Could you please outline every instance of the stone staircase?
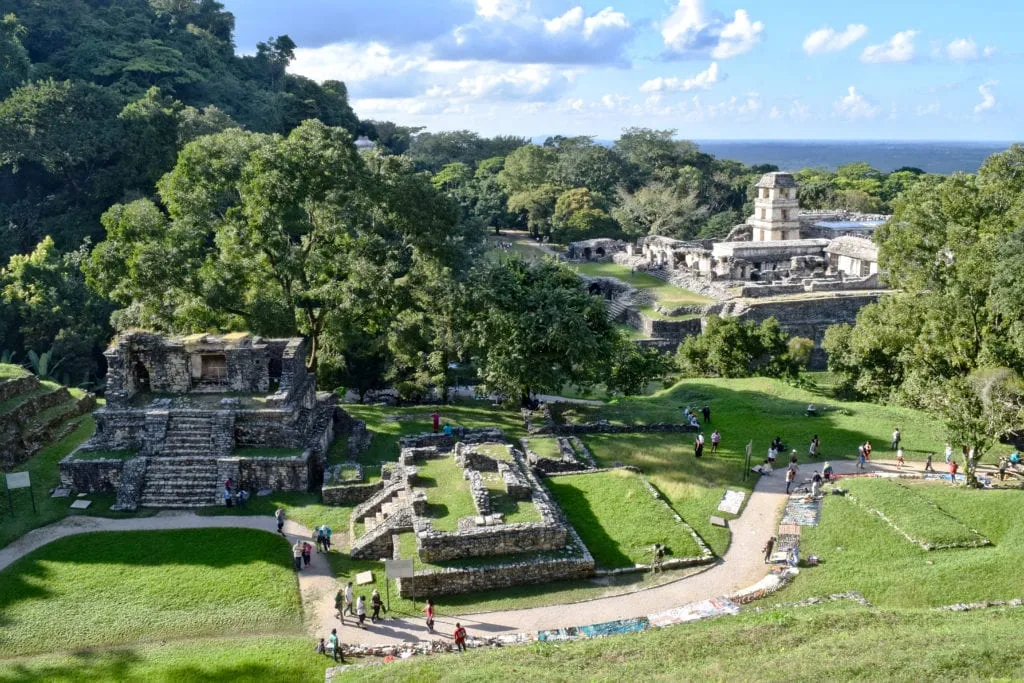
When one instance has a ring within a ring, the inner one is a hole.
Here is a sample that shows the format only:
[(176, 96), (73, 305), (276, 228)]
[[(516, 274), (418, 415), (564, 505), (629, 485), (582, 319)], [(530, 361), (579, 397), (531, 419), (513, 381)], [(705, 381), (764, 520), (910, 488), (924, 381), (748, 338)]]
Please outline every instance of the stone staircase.
[(387, 519), (404, 510), (409, 504), (407, 496), (407, 492), (403, 490), (394, 493), (391, 497), (384, 501), (372, 515), (367, 515), (360, 520), (364, 526), (364, 533), (368, 533), (378, 526), (382, 525)]
[(365, 531), (351, 542), (350, 557), (358, 559), (371, 559), (390, 558), (393, 553), (393, 535), (398, 532), (413, 530), (413, 514), (408, 491), (404, 489), (399, 491), (395, 491), (381, 503), (373, 513), (361, 517)]
[(216, 458), (189, 457), (149, 457), (145, 472), (145, 481), (140, 502), (142, 507), (167, 508), (192, 508), (218, 504), (222, 502), (219, 498), (223, 483), (221, 479)]
[(168, 422), (164, 446), (162, 453), (167, 455), (182, 456), (200, 456), (213, 454), (212, 432), (212, 421), (209, 417), (182, 415), (176, 415), (172, 413)]
[(608, 320), (613, 321), (618, 321), (623, 315), (628, 307), (626, 303), (618, 299), (613, 299), (607, 302), (606, 313)]

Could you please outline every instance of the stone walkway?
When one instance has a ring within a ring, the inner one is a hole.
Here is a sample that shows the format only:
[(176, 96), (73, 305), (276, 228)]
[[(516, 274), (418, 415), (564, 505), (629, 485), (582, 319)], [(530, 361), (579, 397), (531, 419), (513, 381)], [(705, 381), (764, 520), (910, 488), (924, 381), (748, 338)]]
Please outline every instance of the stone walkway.
[[(454, 616), (446, 615), (442, 598), (437, 606), (436, 635), (427, 634), (422, 616), (399, 616), (359, 629), (350, 618), (343, 628), (335, 615), (332, 599), (340, 584), (333, 576), (325, 556), (314, 553), (311, 566), (297, 574), (306, 625), (311, 635), (324, 636), (337, 627), (343, 642), (383, 645), (446, 638), (458, 620), (473, 634), (484, 637), (567, 627), (646, 615), (689, 603), (728, 594), (758, 582), (767, 574), (761, 550), (766, 540), (776, 532), (778, 520), (786, 500), (784, 470), (777, 470), (771, 475), (759, 479), (740, 517), (730, 522), (732, 539), (726, 554), (707, 570), (671, 583), (630, 593), (573, 604)], [(32, 531), (0, 551), (0, 571), (28, 553), (63, 536), (100, 531), (120, 531), (228, 527), (256, 529), (273, 533), (277, 530), (273, 518), (246, 516), (199, 516), (192, 512), (164, 512), (149, 518), (108, 519), (93, 517), (72, 517)], [(295, 522), (286, 521), (285, 530), (289, 543), (310, 538), (310, 531)], [(832, 462), (836, 474), (855, 473), (856, 461), (842, 460)], [(868, 471), (897, 471), (893, 461), (872, 460)], [(800, 480), (807, 479), (820, 463), (802, 465)], [(903, 471), (920, 472), (923, 465), (911, 462)]]

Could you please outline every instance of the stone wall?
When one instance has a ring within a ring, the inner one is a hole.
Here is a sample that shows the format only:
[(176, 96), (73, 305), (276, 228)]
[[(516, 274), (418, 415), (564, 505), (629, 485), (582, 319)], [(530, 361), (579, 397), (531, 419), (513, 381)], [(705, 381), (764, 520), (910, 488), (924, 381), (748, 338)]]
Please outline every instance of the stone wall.
[(701, 320), (697, 317), (680, 320), (669, 320), (652, 318), (636, 309), (630, 308), (626, 310), (626, 323), (648, 337), (671, 340), (678, 343), (690, 336), (699, 335), (701, 331)]
[(594, 559), (588, 556), (562, 559), (534, 560), (522, 562), (469, 568), (450, 568), (435, 570), (417, 571), (413, 579), (397, 579), (398, 591), (403, 598), (421, 598), (497, 589), (526, 584), (546, 583), (555, 581), (584, 579), (593, 576), (595, 569)]
[(322, 501), (324, 505), (339, 506), (354, 506), (367, 500), (382, 489), (385, 483), (382, 479), (375, 482), (339, 485), (328, 485), (321, 488)]
[(540, 523), (525, 523), (469, 529), (457, 532), (440, 532), (430, 529), (429, 522), (425, 531), (419, 524), (415, 525), (419, 555), (422, 560), (430, 563), (469, 557), (481, 557), (553, 550), (558, 550), (566, 546), (567, 532), (564, 526)]
[(491, 514), (490, 495), (489, 491), (479, 471), (475, 469), (464, 469), (465, 477), (469, 484), (470, 492), (474, 502), (478, 515), (486, 516)]
[(267, 488), (277, 491), (305, 492), (313, 490), (312, 487), (317, 478), (316, 467), (318, 460), (309, 450), (298, 457), (286, 458), (264, 457), (229, 459), (238, 463), (238, 483), (241, 488), (256, 490)]
[(74, 459), (74, 452), (61, 460), (58, 465), (61, 486), (81, 492), (108, 492), (117, 491), (121, 484), (121, 476), (125, 461), (121, 459)]

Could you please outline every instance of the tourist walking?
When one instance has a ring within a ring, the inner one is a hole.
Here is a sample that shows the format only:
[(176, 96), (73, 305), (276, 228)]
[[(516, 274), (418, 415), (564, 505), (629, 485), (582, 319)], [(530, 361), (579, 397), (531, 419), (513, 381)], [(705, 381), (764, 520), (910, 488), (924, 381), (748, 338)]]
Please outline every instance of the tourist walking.
[(302, 556), (304, 567), (308, 568), (311, 562), (312, 546), (307, 542), (302, 542)]
[(433, 432), (436, 433), (440, 430), (440, 414), (435, 410), (431, 415), (432, 420)]
[(344, 598), (345, 612), (355, 617), (354, 606), (354, 599), (352, 583), (350, 580), (345, 587)]
[(314, 536), (316, 548), (316, 552), (319, 554), (323, 552), (324, 548), (324, 542), (323, 527), (317, 527), (314, 531)]
[(247, 490), (243, 488), (237, 493), (238, 507), (241, 509), (245, 509), (249, 496), (249, 494)]
[(704, 437), (702, 433), (698, 433), (694, 443), (695, 457), (700, 458), (703, 454), (704, 441)]
[(339, 589), (336, 593), (334, 601), (334, 606), (342, 625), (345, 625), (344, 613), (345, 605), (345, 594), (344, 589)]
[(356, 615), (358, 622), (359, 628), (365, 628), (366, 608), (365, 597), (361, 595), (357, 597), (356, 606)]
[(279, 507), (274, 514), (277, 524), (277, 532), (284, 536), (283, 528), (285, 520), (285, 511)]
[(927, 456), (924, 469), (925, 472), (935, 472), (933, 465), (933, 454), (929, 453)]
[(947, 442), (945, 445), (945, 450), (944, 454), (945, 460), (945, 464), (948, 466), (952, 459), (952, 455), (953, 451), (951, 444)]
[(902, 446), (898, 446), (896, 453), (896, 463), (897, 469), (902, 469), (904, 465), (904, 451)]
[(951, 460), (949, 466), (949, 471), (952, 485), (956, 485), (956, 476), (959, 468), (958, 464), (956, 460)]
[(857, 468), (861, 470), (865, 469), (866, 455), (865, 445), (861, 444), (858, 448)]
[(302, 569), (303, 555), (303, 543), (297, 540), (292, 548), (295, 568), (297, 572)]
[(453, 633), (453, 637), (458, 651), (463, 652), (467, 650), (466, 646), (467, 632), (465, 628), (461, 626), (461, 623), (457, 622), (456, 627)]
[(787, 468), (785, 477), (786, 481), (786, 494), (790, 493), (791, 486), (795, 480), (796, 470), (797, 467), (795, 463), (791, 463), (789, 467)]
[(326, 551), (330, 551), (332, 544), (332, 529), (328, 525), (324, 524), (323, 527)]
[(901, 434), (900, 430), (897, 426), (892, 433), (892, 437), (890, 450), (896, 450), (900, 444), (901, 438)]
[(704, 422), (705, 425), (710, 424), (711, 420), (711, 411), (708, 405), (704, 405), (701, 410)]
[(231, 508), (233, 504), (232, 493), (230, 487), (226, 486), (223, 493), (224, 502), (226, 508)]
[(817, 458), (819, 454), (820, 450), (820, 441), (817, 434), (814, 434), (811, 440), (809, 447), (809, 456), (812, 458)]
[(372, 607), (371, 620), (374, 623), (380, 619), (380, 611), (383, 605), (383, 602), (378, 590), (376, 588), (372, 591), (371, 600), (371, 609)]
[(424, 612), (426, 616), (426, 624), (428, 632), (433, 633), (434, 631), (434, 616), (435, 618), (434, 606), (431, 600), (427, 598), (425, 605)]
[(864, 446), (865, 450), (865, 460), (870, 461), (873, 450), (873, 447), (870, 440), (865, 442)]
[(820, 487), (822, 482), (822, 476), (818, 473), (816, 471), (812, 479), (812, 484), (811, 493), (812, 497), (817, 498), (819, 494)]
[(718, 446), (720, 442), (721, 438), (720, 432), (716, 429), (711, 436), (711, 453), (717, 453)]
[(340, 661), (341, 663), (345, 663), (343, 654), (341, 650), (341, 646), (336, 629), (332, 629), (329, 639), (330, 648), (335, 661)]
[(1004, 481), (1006, 472), (1008, 467), (1008, 461), (1005, 456), (1001, 456), (998, 462), (998, 470), (1000, 478), (1000, 481)]

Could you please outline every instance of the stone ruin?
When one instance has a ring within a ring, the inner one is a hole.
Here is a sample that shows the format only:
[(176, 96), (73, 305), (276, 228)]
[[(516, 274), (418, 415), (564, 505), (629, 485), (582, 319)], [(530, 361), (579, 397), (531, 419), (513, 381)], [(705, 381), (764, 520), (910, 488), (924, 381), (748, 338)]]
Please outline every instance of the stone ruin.
[[(196, 507), (223, 503), (223, 482), (232, 478), (237, 489), (306, 491), (318, 486), (323, 456), (333, 436), (335, 402), (331, 393), (316, 391), (315, 379), (305, 368), (306, 343), (302, 338), (266, 339), (246, 333), (219, 335), (204, 334), (176, 337), (135, 330), (118, 336), (105, 352), (108, 365), (107, 405), (94, 412), (97, 433), (60, 463), (62, 484), (84, 492), (116, 490), (116, 509), (131, 510), (140, 507)], [(294, 450), (294, 455), (248, 457), (238, 449), (261, 448)]]
[[(352, 558), (399, 558), (399, 533), (415, 534), (416, 553), (421, 562), (434, 564), (460, 560), (456, 565), (417, 570), (414, 577), (397, 580), (399, 592), (404, 597), (435, 596), (594, 576), (596, 563), (519, 450), (505, 443), (504, 433), (495, 428), (464, 430), (458, 437), (435, 433), (401, 438), (399, 460), (383, 470), (383, 489), (356, 507), (351, 516)], [(436, 531), (428, 514), (429, 499), (426, 490), (419, 486), (418, 470), (425, 461), (450, 457), (463, 471), (477, 514), (457, 520), (457, 531)], [(490, 492), (483, 479), (487, 476), (499, 476), (506, 496), (514, 500), (532, 502), (541, 521), (511, 524), (491, 508)], [(357, 534), (360, 523), (364, 533)]]

